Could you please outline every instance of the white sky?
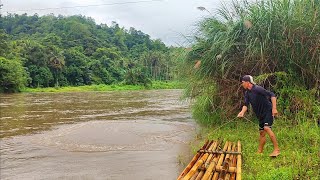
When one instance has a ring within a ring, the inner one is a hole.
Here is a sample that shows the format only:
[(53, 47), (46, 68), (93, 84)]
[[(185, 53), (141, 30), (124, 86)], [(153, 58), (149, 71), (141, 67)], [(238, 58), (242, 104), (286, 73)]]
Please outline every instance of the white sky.
[[(112, 21), (116, 21), (120, 26), (128, 29), (132, 27), (145, 33), (150, 35), (152, 39), (161, 39), (165, 44), (177, 46), (182, 45), (186, 46), (189, 44), (186, 37), (192, 36), (195, 30), (197, 22), (206, 17), (210, 16), (209, 10), (213, 14), (218, 7), (220, 7), (221, 3), (230, 2), (230, 0), (161, 0), (163, 1), (149, 0), (56, 0), (52, 1), (40, 0), (1, 0), (3, 6), (1, 12), (4, 15), (11, 13), (21, 14), (26, 13), (30, 15), (36, 14), (43, 15), (52, 13), (56, 15), (60, 14), (65, 15), (79, 15), (79, 14), (94, 18), (97, 24), (104, 23), (110, 25)], [(61, 7), (88, 6), (86, 5), (100, 5), (102, 6), (94, 6), (58, 9)], [(201, 11), (196, 8), (200, 6), (204, 7), (209, 11)], [(56, 8), (54, 9), (38, 10), (45, 8)], [(109, 4), (107, 5), (101, 5), (102, 4)]]

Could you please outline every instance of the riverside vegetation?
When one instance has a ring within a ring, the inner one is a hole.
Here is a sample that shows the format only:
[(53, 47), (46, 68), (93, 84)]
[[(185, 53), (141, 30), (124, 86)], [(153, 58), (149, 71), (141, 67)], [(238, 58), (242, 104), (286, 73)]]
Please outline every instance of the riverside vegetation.
[(183, 88), (183, 84), (177, 81), (164, 82), (166, 81), (152, 81), (149, 86), (139, 85), (134, 85), (118, 84), (108, 85), (102, 84), (96, 85), (76, 86), (55, 87), (39, 88), (25, 88), (20, 91), (24, 92), (75, 92), (96, 91), (112, 91), (133, 90), (140, 90), (161, 89), (179, 89)]
[[(292, 179), (320, 179), (320, 149), (320, 129), (319, 125), (320, 115), (320, 1), (314, 0), (276, 0), (272, 1), (263, 0), (252, 3), (245, 1), (233, 1), (230, 6), (223, 6), (217, 10), (217, 14), (205, 19), (199, 23), (199, 33), (195, 36), (196, 42), (186, 53), (186, 60), (184, 65), (185, 73), (185, 79), (190, 82), (186, 90), (186, 96), (194, 99), (193, 114), (198, 123), (204, 125), (201, 134), (202, 139), (222, 139), (230, 141), (240, 140), (243, 145), (243, 179), (283, 180)], [(273, 128), (278, 140), (282, 155), (274, 159), (267, 156), (272, 150), (272, 144), (268, 138), (263, 156), (254, 153), (257, 151), (259, 134), (258, 129), (258, 122), (250, 112), (244, 120), (235, 118), (243, 103), (243, 92), (241, 88), (240, 77), (246, 74), (253, 75), (258, 84), (276, 93), (279, 115), (275, 120)]]
[(96, 24), (92, 18), (81, 16), (56, 16), (52, 15), (40, 16), (36, 14), (29, 16), (25, 14), (20, 15), (16, 14), (9, 14), (0, 18), (0, 92), (18, 92), (24, 89), (54, 87), (98, 85), (134, 85), (150, 87), (152, 81), (170, 81), (175, 80), (178, 74), (177, 68), (179, 65), (179, 54), (183, 48), (168, 47), (159, 39), (153, 40), (146, 34), (134, 28), (126, 29), (114, 22), (109, 26), (105, 24)]

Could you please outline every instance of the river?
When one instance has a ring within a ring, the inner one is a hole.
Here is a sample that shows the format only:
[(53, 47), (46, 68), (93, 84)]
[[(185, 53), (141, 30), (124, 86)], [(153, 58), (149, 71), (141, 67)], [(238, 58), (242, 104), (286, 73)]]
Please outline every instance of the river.
[(27, 93), (0, 95), (0, 141), (0, 179), (166, 179), (175, 179), (184, 167), (179, 161), (190, 160), (190, 143), (195, 135), (196, 126), (191, 116), (188, 102), (179, 99), (181, 95), (182, 90), (147, 90), (143, 91), (94, 92), (60, 93)]

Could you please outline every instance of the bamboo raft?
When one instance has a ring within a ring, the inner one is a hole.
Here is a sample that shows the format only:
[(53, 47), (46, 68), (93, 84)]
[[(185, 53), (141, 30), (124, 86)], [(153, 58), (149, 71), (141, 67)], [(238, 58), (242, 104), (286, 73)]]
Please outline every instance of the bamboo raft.
[(203, 146), (195, 155), (191, 161), (183, 171), (177, 179), (178, 180), (241, 180), (241, 166), (242, 162), (241, 157), (241, 145), (239, 140), (237, 143), (228, 142), (227, 140), (222, 150), (221, 148), (222, 142), (210, 140), (212, 141), (207, 140)]

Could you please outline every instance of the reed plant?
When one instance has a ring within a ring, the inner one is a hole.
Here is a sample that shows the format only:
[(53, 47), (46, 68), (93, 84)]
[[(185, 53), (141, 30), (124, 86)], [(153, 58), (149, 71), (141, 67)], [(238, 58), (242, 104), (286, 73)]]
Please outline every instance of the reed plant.
[[(193, 99), (193, 116), (200, 124), (204, 125), (202, 137), (210, 139), (222, 139), (230, 141), (241, 141), (243, 145), (243, 179), (319, 179), (319, 167), (320, 154), (319, 150), (320, 136), (319, 126), (320, 122), (320, 0), (261, 0), (253, 2), (243, 1), (232, 1), (231, 6), (225, 5), (217, 10), (215, 15), (205, 19), (199, 23), (199, 32), (195, 36), (196, 43), (188, 51), (183, 69), (188, 83), (185, 94)], [(277, 96), (279, 116), (276, 118), (273, 129), (276, 134), (282, 155), (272, 160), (268, 155), (272, 150), (272, 143), (268, 141), (265, 148), (266, 152), (262, 155), (255, 154), (258, 144), (259, 133), (257, 120), (250, 111), (246, 119), (236, 119), (236, 114), (240, 111), (243, 104), (243, 92), (240, 81), (241, 77), (250, 73), (258, 84), (274, 92)]]
[[(217, 107), (221, 109), (219, 119), (228, 119), (238, 111), (242, 105), (243, 92), (240, 86), (240, 77), (246, 74), (252, 74), (259, 82), (259, 84), (275, 92), (281, 102), (279, 107), (281, 111), (285, 111), (289, 107), (295, 107), (298, 99), (303, 99), (298, 92), (305, 92), (310, 94), (305, 98), (311, 98), (313, 102), (301, 101), (301, 103), (311, 103), (311, 109), (317, 109), (320, 95), (320, 1), (316, 0), (262, 0), (250, 3), (245, 1), (233, 1), (231, 6), (225, 5), (218, 9), (213, 17), (206, 18), (199, 23), (199, 33), (195, 35), (196, 42), (188, 52), (186, 60), (186, 75), (190, 83), (187, 89), (188, 95), (192, 97), (200, 97), (196, 101), (203, 106), (213, 106), (211, 113), (216, 113)], [(201, 60), (201, 66), (194, 68), (194, 63)], [(215, 88), (211, 93), (207, 92), (208, 86)], [(204, 100), (203, 95), (210, 99)], [(320, 118), (318, 116), (311, 119)], [(288, 98), (292, 100), (289, 103)], [(297, 108), (300, 110), (304, 108)]]

